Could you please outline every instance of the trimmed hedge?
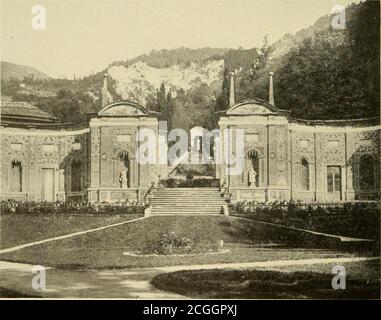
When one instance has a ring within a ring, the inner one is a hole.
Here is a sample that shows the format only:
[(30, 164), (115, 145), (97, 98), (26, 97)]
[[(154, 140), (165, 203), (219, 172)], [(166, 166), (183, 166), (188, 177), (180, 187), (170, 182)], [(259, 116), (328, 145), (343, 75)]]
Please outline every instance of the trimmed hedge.
[(379, 239), (380, 235), (380, 203), (374, 202), (318, 203), (314, 203), (308, 204), (296, 202), (288, 202), (265, 204), (261, 204), (254, 202), (248, 202), (244, 201), (228, 207), (232, 215), (243, 215), (257, 220), (274, 223), (321, 232), (343, 236), (364, 238)]
[(147, 207), (142, 204), (117, 204), (99, 203), (95, 204), (85, 203), (59, 202), (51, 203), (53, 202), (31, 201), (26, 201), (24, 202), (12, 200), (2, 200), (0, 203), (0, 213), (3, 214), (144, 214), (144, 209)]
[(177, 174), (187, 176), (187, 175), (200, 176), (214, 176), (215, 172), (215, 166), (211, 164), (181, 164), (177, 166), (176, 171)]
[(187, 176), (187, 178), (186, 179), (176, 178), (169, 178), (165, 180), (161, 180), (160, 183), (163, 187), (168, 188), (176, 188), (207, 187), (219, 187), (219, 180), (217, 179), (194, 178), (192, 177), (194, 176)]

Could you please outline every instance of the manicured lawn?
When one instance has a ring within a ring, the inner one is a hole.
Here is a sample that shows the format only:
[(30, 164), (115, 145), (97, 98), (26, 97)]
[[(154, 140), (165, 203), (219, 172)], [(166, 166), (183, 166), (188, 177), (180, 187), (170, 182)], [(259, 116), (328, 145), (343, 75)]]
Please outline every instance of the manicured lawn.
[(2, 214), (0, 217), (0, 248), (6, 248), (15, 246), (30, 242), (37, 241), (61, 235), (63, 235), (120, 222), (140, 217), (141, 215), (128, 214), (124, 215), (89, 215), (49, 214)]
[(211, 270), (181, 271), (157, 275), (152, 282), (157, 288), (175, 293), (184, 295), (194, 298), (206, 298), (210, 299), (227, 298), (243, 299), (258, 298), (262, 299), (266, 298), (275, 299), (289, 298), (342, 299), (380, 299), (380, 287), (379, 276), (380, 268), (379, 261), (365, 261), (345, 264), (347, 277), (346, 290), (333, 290), (331, 283), (333, 275), (331, 273), (332, 265), (299, 266), (296, 270), (292, 268), (285, 268), (281, 271), (269, 270)]
[[(283, 234), (281, 230), (273, 229), (253, 221), (248, 221), (222, 216), (154, 216), (147, 219), (120, 226), (70, 238), (34, 246), (17, 251), (0, 255), (0, 259), (10, 261), (22, 262), (62, 268), (93, 269), (151, 267), (179, 265), (241, 262), (276, 260), (283, 259), (298, 259), (336, 257), (348, 257), (353, 255), (348, 253), (325, 249), (302, 249), (303, 241), (293, 246), (284, 246), (284, 240), (288, 235)], [(149, 241), (154, 241), (163, 233), (173, 232), (204, 244), (213, 243), (224, 240), (225, 246), (221, 249), (230, 249), (229, 253), (208, 255), (139, 257), (123, 255), (124, 252), (140, 252)]]

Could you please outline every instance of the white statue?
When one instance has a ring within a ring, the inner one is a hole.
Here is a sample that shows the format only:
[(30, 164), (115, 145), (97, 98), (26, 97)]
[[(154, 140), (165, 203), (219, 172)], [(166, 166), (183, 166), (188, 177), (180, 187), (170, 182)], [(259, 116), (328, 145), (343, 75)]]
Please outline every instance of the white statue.
[(257, 174), (255, 170), (253, 169), (255, 168), (251, 168), (248, 173), (248, 179), (249, 185), (251, 188), (255, 188), (256, 186), (256, 178)]
[(127, 188), (128, 186), (128, 170), (129, 169), (125, 168), (120, 172), (119, 176), (119, 180), (120, 186), (122, 188)]

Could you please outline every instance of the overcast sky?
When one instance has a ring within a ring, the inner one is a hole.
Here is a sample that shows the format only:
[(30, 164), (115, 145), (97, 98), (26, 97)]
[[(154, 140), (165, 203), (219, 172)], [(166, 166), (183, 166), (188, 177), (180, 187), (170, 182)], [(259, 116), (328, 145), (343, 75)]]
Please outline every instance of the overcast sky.
[[(287, 33), (293, 34), (302, 28), (313, 24), (319, 17), (330, 13), (333, 6), (338, 4), (347, 5), (358, 0), (183, 0), (1, 0), (1, 60), (33, 66), (51, 76), (72, 78), (73, 74), (80, 76), (99, 71), (115, 60), (125, 60), (155, 49), (186, 47), (194, 48), (207, 47), (249, 48), (260, 46), (264, 35), (268, 33), (270, 42), (274, 42)], [(37, 4), (45, 5), (46, 11), (46, 30), (36, 30), (32, 28), (32, 7)]]

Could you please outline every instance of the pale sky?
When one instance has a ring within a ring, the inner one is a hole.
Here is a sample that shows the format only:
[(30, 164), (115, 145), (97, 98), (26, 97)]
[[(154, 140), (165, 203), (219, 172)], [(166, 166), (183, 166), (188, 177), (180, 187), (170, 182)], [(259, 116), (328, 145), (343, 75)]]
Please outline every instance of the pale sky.
[[(65, 77), (81, 76), (104, 69), (108, 64), (116, 60), (125, 60), (155, 49), (171, 49), (181, 47), (199, 48), (204, 47), (250, 48), (261, 45), (264, 35), (268, 33), (270, 42), (274, 42), (287, 33), (293, 34), (304, 27), (311, 25), (320, 17), (331, 12), (333, 5), (347, 5), (360, 0), (173, 0), (1, 0), (1, 60), (31, 66), (53, 77)], [(46, 30), (36, 30), (32, 28), (32, 9), (33, 5), (43, 5), (46, 9)]]

